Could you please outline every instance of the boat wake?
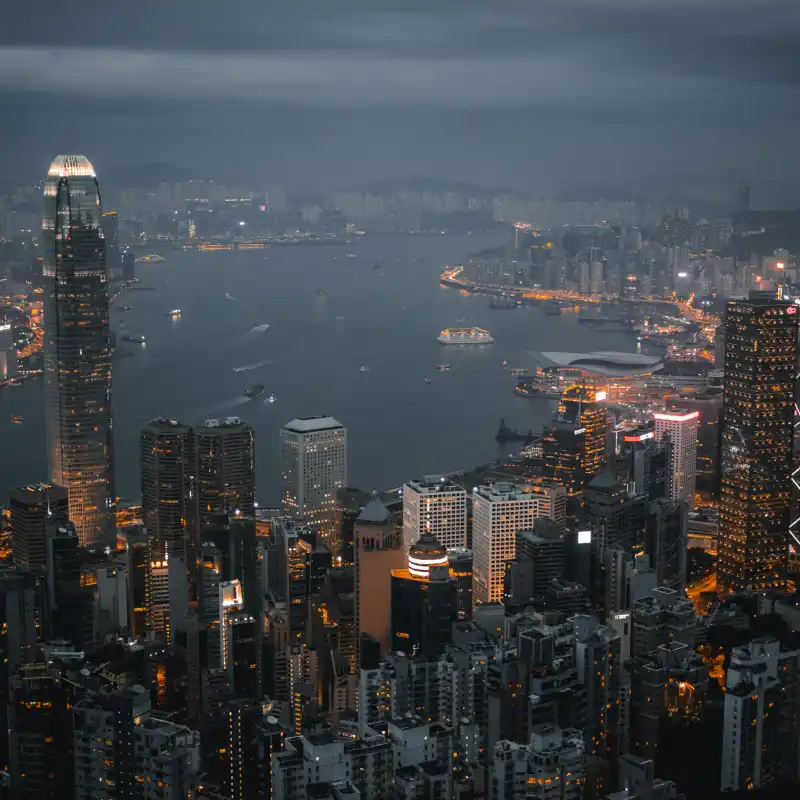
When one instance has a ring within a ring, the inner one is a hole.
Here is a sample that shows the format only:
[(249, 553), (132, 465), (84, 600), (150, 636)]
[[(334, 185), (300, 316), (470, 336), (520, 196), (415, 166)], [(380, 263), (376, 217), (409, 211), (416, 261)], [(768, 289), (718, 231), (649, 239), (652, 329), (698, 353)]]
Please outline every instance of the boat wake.
[(255, 363), (233, 368), (233, 372), (244, 372), (249, 371), (260, 368), (269, 364), (272, 363), (271, 360), (266, 360)]

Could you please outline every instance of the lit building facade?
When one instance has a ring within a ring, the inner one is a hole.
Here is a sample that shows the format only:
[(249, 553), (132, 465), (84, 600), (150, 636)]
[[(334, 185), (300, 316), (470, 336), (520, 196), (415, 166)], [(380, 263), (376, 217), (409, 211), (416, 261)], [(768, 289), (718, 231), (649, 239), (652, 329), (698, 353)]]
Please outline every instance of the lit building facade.
[(192, 427), (167, 419), (155, 419), (143, 428), (140, 435), (140, 462), (143, 521), (148, 533), (153, 554), (194, 555), (193, 548), (187, 548), (188, 533), (192, 518), (194, 453)]
[(197, 524), (201, 529), (219, 514), (240, 515), (250, 517), (255, 515), (255, 446), (253, 429), (238, 417), (229, 417), (222, 420), (210, 419), (203, 425), (194, 427), (194, 445), (196, 458), (195, 485), (197, 496)]
[(439, 476), (425, 476), (420, 479), (407, 482), (403, 487), (403, 544), (407, 551), (423, 534), (430, 534), (447, 550), (467, 547), (467, 495), (465, 489)]
[(793, 457), (793, 419), (797, 365), (798, 305), (771, 300), (743, 300), (728, 302), (725, 327), (725, 371), (721, 442), (721, 479), (719, 553), (717, 563), (717, 580), (721, 592), (732, 592), (750, 587), (757, 591), (785, 587), (788, 555)]
[(458, 585), (456, 579), (451, 577), (448, 554), (432, 535), (425, 534), (409, 549), (407, 569), (394, 570), (391, 574), (391, 614), (392, 650), (404, 652), (408, 655), (434, 659), (442, 655), (446, 646), (452, 643), (452, 626), (458, 615)]
[(47, 174), (44, 191), (45, 205), (42, 223), (44, 306), (44, 364), (48, 453), (51, 481), (69, 489), (70, 518), (75, 524), (82, 546), (113, 530), (115, 501), (112, 452), (111, 357), (109, 322), (109, 302), (103, 234), (101, 228), (101, 198), (93, 166), (85, 156), (57, 156)]
[(333, 417), (320, 417), (296, 418), (281, 428), (282, 507), (284, 515), (300, 516), (330, 540), (335, 534), (336, 526), (336, 492), (347, 484), (346, 429)]
[(475, 488), (472, 499), (473, 517), (473, 594), (475, 603), (496, 603), (502, 600), (504, 592), (504, 579), (507, 566), (512, 562), (516, 554), (516, 535), (518, 531), (533, 529), (535, 518), (542, 516), (551, 516), (554, 506), (546, 496), (527, 492), (515, 484), (497, 483)]
[(676, 501), (684, 501), (690, 510), (694, 507), (697, 459), (697, 442), (699, 411), (676, 410), (669, 413), (658, 413), (654, 414), (655, 424), (655, 436), (657, 440), (670, 442), (669, 455), (670, 468), (669, 472), (668, 491), (669, 499)]
[(605, 397), (605, 393), (588, 384), (576, 383), (563, 390), (558, 411), (558, 418), (551, 427), (547, 428), (543, 439), (544, 479), (566, 486), (569, 496), (579, 496), (590, 479), (602, 469), (606, 453), (606, 438), (608, 426), (605, 409), (600, 403)]

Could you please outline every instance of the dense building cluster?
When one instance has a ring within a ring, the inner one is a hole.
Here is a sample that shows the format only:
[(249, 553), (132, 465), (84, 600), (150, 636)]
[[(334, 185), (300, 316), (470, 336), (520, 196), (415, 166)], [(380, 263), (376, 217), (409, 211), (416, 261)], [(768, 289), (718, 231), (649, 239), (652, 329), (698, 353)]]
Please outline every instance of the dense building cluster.
[[(725, 317), (722, 392), (679, 398), (639, 426), (614, 426), (597, 386), (580, 369), (562, 393), (538, 454), (482, 474), (425, 475), (385, 493), (348, 486), (346, 428), (330, 416), (294, 418), (280, 430), (281, 508), (260, 507), (256, 500), (255, 433), (241, 418), (210, 419), (198, 426), (160, 417), (143, 427), (140, 438), (141, 507), (114, 507), (105, 248), (117, 246), (103, 217), (94, 170), (86, 158), (65, 156), (54, 161), (44, 191), (46, 386), (54, 424), (48, 431), (51, 474), (45, 483), (10, 488), (0, 569), (0, 710), (2, 726), (2, 797), (347, 800), (669, 800), (714, 797), (725, 791), (792, 797), (800, 776), (800, 620), (791, 567), (798, 306), (773, 295), (730, 300)], [(708, 532), (694, 508), (701, 491), (719, 499), (719, 525)], [(690, 545), (690, 536), (711, 539), (717, 572)], [(687, 230), (680, 215), (664, 222), (680, 248)], [(71, 196), (81, 197), (79, 214), (63, 210)], [(594, 262), (580, 283), (600, 281)]]

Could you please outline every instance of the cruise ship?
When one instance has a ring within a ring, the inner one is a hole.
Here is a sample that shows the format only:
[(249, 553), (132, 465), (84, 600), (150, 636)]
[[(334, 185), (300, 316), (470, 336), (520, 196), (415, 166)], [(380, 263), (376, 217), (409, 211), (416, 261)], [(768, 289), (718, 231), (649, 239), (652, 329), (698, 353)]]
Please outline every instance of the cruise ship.
[(474, 327), (468, 328), (448, 328), (442, 331), (438, 339), (442, 344), (481, 344), (494, 342), (493, 338), (487, 330)]

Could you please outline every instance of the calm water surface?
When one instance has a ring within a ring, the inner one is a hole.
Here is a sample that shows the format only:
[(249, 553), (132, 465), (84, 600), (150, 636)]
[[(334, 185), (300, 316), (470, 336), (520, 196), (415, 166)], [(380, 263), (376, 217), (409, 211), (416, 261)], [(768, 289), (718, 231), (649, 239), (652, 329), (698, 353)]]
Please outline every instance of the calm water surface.
[[(451, 471), (490, 461), (501, 453), (493, 437), (501, 417), (514, 427), (538, 430), (551, 416), (550, 402), (530, 400), (513, 395), (514, 378), (502, 367), (534, 368), (536, 351), (634, 350), (635, 342), (624, 334), (592, 332), (577, 324), (577, 315), (547, 316), (542, 309), (489, 310), (487, 297), (467, 297), (438, 285), (440, 268), (505, 240), (499, 235), (369, 238), (349, 246), (289, 247), (227, 253), (167, 252), (165, 264), (137, 264), (141, 285), (154, 287), (153, 291), (130, 291), (122, 300), (132, 311), (112, 310), (113, 329), (148, 338), (146, 347), (122, 342), (120, 348), (134, 353), (114, 363), (114, 409), (117, 491), (125, 501), (139, 499), (138, 431), (152, 417), (166, 416), (188, 422), (235, 415), (252, 424), (256, 431), (258, 496), (261, 503), (274, 503), (279, 495), (279, 427), (295, 416), (329, 414), (348, 426), (349, 483), (366, 488), (388, 488), (420, 474)], [(47, 478), (41, 378), (18, 388), (0, 390), (0, 488)], [(493, 345), (446, 347), (436, 341), (441, 328), (461, 324), (488, 327), (496, 341)], [(242, 400), (242, 393), (256, 382), (266, 386), (262, 398)], [(166, 312), (180, 307), (183, 317), (174, 323)], [(24, 425), (11, 424), (11, 415), (24, 415)], [(435, 370), (441, 362), (453, 365), (449, 373)], [(269, 394), (277, 396), (274, 404), (263, 403)]]

